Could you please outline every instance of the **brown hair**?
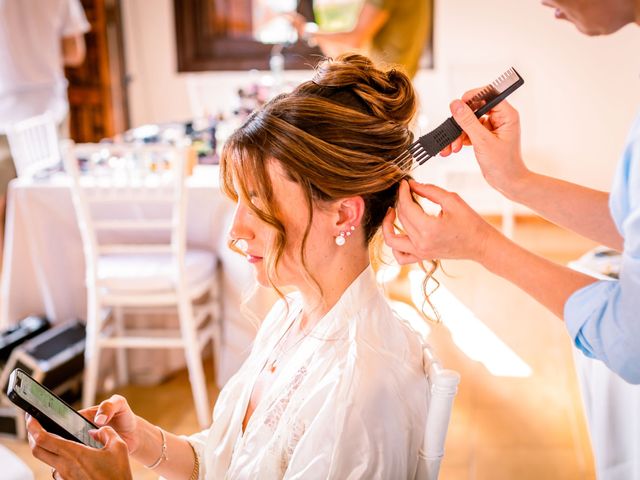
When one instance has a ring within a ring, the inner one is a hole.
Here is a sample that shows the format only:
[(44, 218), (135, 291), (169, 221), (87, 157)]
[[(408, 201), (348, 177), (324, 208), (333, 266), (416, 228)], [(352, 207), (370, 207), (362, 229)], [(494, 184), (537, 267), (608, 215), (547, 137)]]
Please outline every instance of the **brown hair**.
[[(290, 93), (278, 96), (252, 115), (226, 142), (221, 157), (221, 171), (223, 191), (236, 202), (239, 195), (249, 199), (249, 190), (260, 199), (259, 207), (250, 202), (249, 206), (260, 219), (275, 229), (275, 238), (269, 255), (265, 256), (268, 277), (274, 289), (275, 270), (286, 245), (285, 230), (272, 199), (272, 189), (267, 171), (267, 161), (272, 158), (277, 160), (291, 179), (301, 185), (306, 196), (308, 223), (303, 239), (301, 256), (304, 265), (304, 249), (313, 216), (312, 206), (316, 203), (360, 195), (366, 204), (362, 225), (368, 245), (381, 225), (388, 208), (395, 206), (400, 180), (409, 176), (411, 166), (394, 161), (413, 141), (409, 125), (416, 111), (416, 96), (409, 78), (397, 70), (384, 71), (376, 68), (368, 58), (357, 54), (344, 54), (333, 60), (324, 60), (317, 66), (313, 80), (303, 83)], [(240, 192), (235, 191), (234, 177)]]

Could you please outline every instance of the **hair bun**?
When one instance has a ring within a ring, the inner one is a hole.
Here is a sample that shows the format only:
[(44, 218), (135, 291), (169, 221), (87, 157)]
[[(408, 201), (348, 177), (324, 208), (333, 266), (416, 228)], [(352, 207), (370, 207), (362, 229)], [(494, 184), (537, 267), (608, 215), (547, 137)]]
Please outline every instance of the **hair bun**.
[(325, 87), (348, 88), (366, 104), (372, 114), (384, 120), (407, 124), (412, 120), (416, 110), (416, 98), (411, 82), (407, 75), (396, 69), (385, 71), (377, 68), (370, 59), (362, 55), (351, 53), (339, 55), (335, 60), (328, 59), (324, 60), (317, 65), (313, 83)]

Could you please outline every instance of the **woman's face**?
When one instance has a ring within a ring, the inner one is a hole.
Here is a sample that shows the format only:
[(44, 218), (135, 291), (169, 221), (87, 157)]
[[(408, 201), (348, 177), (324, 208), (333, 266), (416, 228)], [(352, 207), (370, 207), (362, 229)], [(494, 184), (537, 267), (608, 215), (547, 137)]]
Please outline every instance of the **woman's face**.
[(556, 18), (570, 21), (583, 33), (589, 35), (606, 35), (616, 31), (634, 20), (634, 2), (630, 0), (542, 0), (542, 4), (555, 9)]
[[(276, 278), (272, 279), (278, 287), (291, 286), (301, 288), (308, 284), (305, 279), (300, 249), (308, 220), (308, 214), (304, 192), (299, 184), (289, 179), (281, 164), (275, 160), (269, 160), (267, 168), (273, 191), (273, 201), (279, 213), (279, 219), (285, 227), (285, 245), (284, 252), (276, 269)], [(252, 202), (259, 208), (263, 208), (258, 198), (250, 191), (251, 198), (247, 199), (239, 198), (230, 232), (231, 237), (238, 242), (238, 246), (245, 254), (247, 261), (255, 268), (257, 280), (262, 286), (270, 286), (264, 259), (275, 239), (275, 230), (259, 218), (251, 209), (247, 202)], [(314, 277), (329, 260), (335, 251), (334, 229), (335, 216), (330, 208), (320, 208), (314, 205), (312, 223), (306, 243), (305, 250), (306, 267)]]

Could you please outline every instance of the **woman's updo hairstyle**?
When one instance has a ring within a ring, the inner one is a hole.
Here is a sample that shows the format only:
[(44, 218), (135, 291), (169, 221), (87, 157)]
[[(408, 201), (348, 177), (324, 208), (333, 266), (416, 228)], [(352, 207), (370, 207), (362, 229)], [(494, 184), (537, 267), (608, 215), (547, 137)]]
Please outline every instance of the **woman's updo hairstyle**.
[[(335, 61), (325, 60), (316, 67), (316, 73), (312, 81), (304, 83), (298, 87), (296, 91), (303, 94), (307, 93), (311, 95), (325, 96), (340, 103), (341, 97), (345, 105), (385, 121), (395, 122), (402, 125), (407, 126), (414, 117), (416, 110), (416, 99), (413, 87), (409, 78), (404, 74), (394, 69), (387, 71), (378, 70), (369, 58), (356, 54), (347, 54), (337, 58)], [(350, 93), (337, 96), (331, 94), (331, 89)], [(324, 92), (322, 87), (329, 89)]]
[(276, 159), (291, 179), (301, 185), (307, 197), (308, 226), (302, 244), (303, 253), (313, 214), (312, 207), (315, 202), (333, 201), (353, 196), (361, 196), (366, 204), (362, 227), (368, 244), (379, 229), (388, 208), (395, 205), (400, 180), (409, 176), (411, 165), (396, 163), (397, 159), (413, 141), (409, 125), (416, 111), (416, 96), (409, 78), (398, 70), (380, 70), (366, 57), (356, 54), (346, 54), (319, 62), (312, 80), (302, 83), (290, 93), (280, 95), (252, 114), (225, 144), (221, 159), (222, 182), (225, 193), (235, 200), (239, 195), (249, 199), (249, 191), (261, 201), (248, 203), (256, 215), (275, 229), (275, 239), (272, 252), (266, 257), (269, 277), (274, 278), (276, 265), (281, 257), (286, 241), (285, 230), (279, 219), (266, 167), (269, 160)]

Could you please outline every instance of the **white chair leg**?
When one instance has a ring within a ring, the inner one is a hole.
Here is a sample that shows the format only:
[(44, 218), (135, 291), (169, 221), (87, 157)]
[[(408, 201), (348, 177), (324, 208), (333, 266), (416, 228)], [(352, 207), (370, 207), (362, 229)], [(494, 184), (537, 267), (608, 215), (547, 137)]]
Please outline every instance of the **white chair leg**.
[(99, 340), (101, 324), (101, 317), (100, 306), (95, 294), (90, 293), (89, 292), (88, 298), (85, 349), (85, 364), (83, 384), (82, 404), (84, 408), (94, 405), (97, 387), (100, 352)]
[[(120, 386), (128, 385), (129, 381), (127, 361), (127, 352), (125, 347), (119, 347), (116, 351), (116, 361), (118, 382)], [(123, 309), (117, 306), (113, 308), (115, 334), (119, 337), (123, 337), (125, 333)]]
[(222, 356), (222, 334), (221, 321), (220, 317), (214, 317), (212, 320), (212, 349), (213, 347), (212, 358), (214, 370), (215, 382), (218, 387), (222, 387), (219, 383), (219, 373), (220, 363)]
[(189, 298), (184, 291), (179, 294), (180, 298), (178, 308), (180, 327), (184, 344), (186, 361), (193, 394), (197, 418), (199, 424), (203, 429), (210, 425), (211, 421), (211, 415), (201, 354), (201, 350), (198, 342), (193, 314), (193, 308)]
[(222, 342), (222, 306), (221, 302), (222, 297), (220, 289), (221, 283), (220, 275), (218, 270), (215, 276), (209, 294), (211, 323), (212, 339), (211, 337), (213, 351), (212, 353), (213, 369), (215, 377), (215, 382), (220, 387), (218, 379), (219, 379), (218, 370), (220, 367), (220, 363), (222, 352), (221, 348)]

